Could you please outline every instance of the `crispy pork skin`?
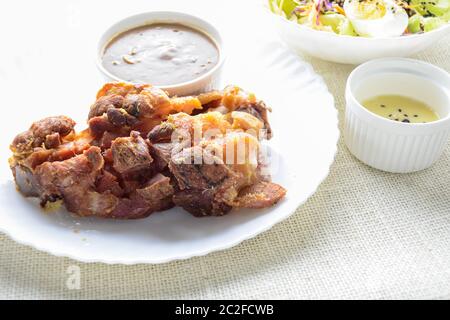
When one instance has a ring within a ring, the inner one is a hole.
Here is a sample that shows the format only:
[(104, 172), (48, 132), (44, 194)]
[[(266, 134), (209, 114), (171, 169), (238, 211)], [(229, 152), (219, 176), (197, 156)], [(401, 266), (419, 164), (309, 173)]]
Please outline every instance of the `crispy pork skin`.
[(236, 201), (236, 206), (246, 208), (250, 208), (259, 209), (269, 207), (274, 205), (286, 195), (286, 190), (281, 186), (277, 184), (270, 182), (265, 181), (261, 181), (256, 183), (241, 190), (238, 197)]

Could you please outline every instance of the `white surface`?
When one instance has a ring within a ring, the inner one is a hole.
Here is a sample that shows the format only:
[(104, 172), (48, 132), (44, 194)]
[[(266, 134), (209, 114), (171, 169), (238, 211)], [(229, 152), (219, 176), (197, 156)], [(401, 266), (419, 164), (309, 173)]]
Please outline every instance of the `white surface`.
[[(372, 167), (389, 172), (400, 173), (414, 172), (428, 168), (439, 159), (449, 139), (450, 133), (450, 76), (447, 72), (432, 65), (416, 60), (400, 58), (389, 58), (371, 61), (360, 66), (354, 70), (348, 78), (346, 92), (346, 113), (344, 137), (349, 150), (359, 159)], [(406, 96), (423, 102), (431, 106), (441, 116), (438, 121), (427, 123), (407, 123), (395, 122), (376, 115), (363, 107), (359, 102), (376, 96), (389, 94)]]
[(356, 37), (315, 30), (303, 25), (288, 20), (278, 15), (267, 12), (273, 25), (277, 29), (280, 36), (292, 49), (299, 52), (303, 52), (314, 57), (333, 62), (349, 64), (359, 64), (373, 59), (387, 57), (406, 57), (416, 54), (450, 33), (450, 23), (440, 28), (421, 34), (388, 38), (376, 38)]
[(103, 67), (102, 58), (105, 48), (112, 39), (119, 34), (125, 31), (148, 24), (157, 23), (180, 23), (196, 29), (208, 35), (219, 49), (219, 61), (210, 71), (195, 79), (182, 83), (160, 87), (171, 95), (183, 96), (197, 94), (215, 89), (220, 84), (223, 67), (226, 58), (226, 54), (223, 41), (219, 31), (209, 22), (192, 15), (178, 12), (162, 11), (152, 11), (133, 15), (117, 22), (107, 29), (101, 37), (98, 44), (97, 59), (97, 67), (103, 75), (106, 81), (125, 81), (112, 74)]
[[(302, 62), (274, 39), (269, 29), (265, 30), (256, 20), (248, 22), (246, 10), (244, 17), (214, 2), (213, 9), (202, 2), (202, 6), (171, 4), (174, 8), (196, 14), (212, 16), (224, 35), (229, 48), (228, 62), (225, 67), (224, 82), (237, 84), (255, 93), (275, 110), (270, 118), (276, 136), (269, 143), (280, 159), (272, 179), (288, 189), (288, 197), (273, 208), (261, 211), (240, 211), (221, 218), (196, 219), (179, 209), (154, 214), (148, 219), (136, 221), (115, 221), (74, 218), (64, 212), (49, 215), (41, 213), (33, 201), (23, 199), (15, 190), (7, 164), (0, 167), (0, 201), (2, 208), (0, 216), (0, 228), (18, 241), (57, 255), (67, 256), (83, 261), (113, 263), (157, 263), (199, 255), (233, 246), (268, 229), (288, 216), (313, 193), (327, 174), (334, 157), (338, 135), (336, 112), (332, 98), (321, 78), (314, 73), (309, 65)], [(4, 161), (9, 155), (7, 146), (16, 133), (27, 128), (32, 121), (51, 114), (68, 114), (83, 126), (90, 105), (101, 82), (95, 66), (95, 40), (107, 25), (120, 18), (139, 11), (139, 6), (122, 7), (108, 6), (108, 15), (101, 14), (105, 4), (96, 4), (96, 8), (85, 8), (83, 12), (93, 12), (91, 17), (78, 26), (76, 18), (69, 23), (44, 19), (37, 21), (31, 6), (24, 14), (29, 23), (35, 22), (36, 28), (31, 29), (18, 23), (11, 37), (26, 36), (27, 42), (18, 42), (10, 58), (14, 62), (1, 71), (0, 87), (8, 93), (1, 96), (8, 116), (1, 118), (4, 133), (1, 138), (0, 151)], [(72, 9), (77, 12), (79, 4), (72, 3)], [(245, 32), (240, 23), (246, 23)], [(234, 23), (228, 23), (231, 15)], [(56, 1), (55, 7), (63, 5)], [(146, 11), (152, 8), (145, 4)]]

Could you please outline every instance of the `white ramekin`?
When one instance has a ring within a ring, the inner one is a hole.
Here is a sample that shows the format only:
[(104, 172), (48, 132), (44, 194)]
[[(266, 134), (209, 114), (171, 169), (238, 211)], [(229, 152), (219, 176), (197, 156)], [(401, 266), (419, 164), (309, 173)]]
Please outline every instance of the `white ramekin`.
[(163, 11), (153, 11), (134, 15), (121, 20), (114, 24), (105, 31), (98, 42), (97, 51), (96, 64), (106, 81), (125, 81), (112, 74), (105, 69), (102, 64), (102, 56), (107, 45), (114, 37), (123, 32), (137, 27), (157, 23), (175, 23), (184, 25), (195, 29), (209, 36), (216, 45), (219, 51), (219, 61), (210, 71), (190, 81), (166, 86), (158, 86), (162, 89), (166, 91), (171, 95), (185, 96), (213, 90), (221, 86), (221, 75), (225, 58), (225, 52), (223, 40), (219, 32), (213, 25), (206, 21), (195, 16), (179, 12)]
[[(345, 142), (351, 153), (363, 162), (375, 168), (385, 171), (397, 173), (404, 173), (422, 170), (427, 168), (437, 161), (450, 137), (450, 76), (446, 71), (427, 63), (411, 59), (399, 58), (385, 58), (375, 60), (365, 63), (353, 70), (347, 81), (346, 90), (346, 106), (344, 136)], [(369, 98), (387, 94), (394, 94), (407, 96), (426, 103), (438, 113), (440, 120), (428, 123), (405, 123), (388, 120), (369, 111), (362, 106), (360, 102)]]

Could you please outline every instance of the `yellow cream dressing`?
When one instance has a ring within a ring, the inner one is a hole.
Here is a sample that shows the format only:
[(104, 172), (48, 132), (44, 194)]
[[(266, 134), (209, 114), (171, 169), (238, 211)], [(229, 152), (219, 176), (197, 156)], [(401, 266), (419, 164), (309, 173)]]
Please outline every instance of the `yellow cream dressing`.
[(424, 123), (436, 121), (440, 118), (429, 106), (422, 102), (411, 98), (398, 95), (380, 95), (362, 102), (363, 106), (370, 111), (378, 115), (391, 120), (407, 123)]

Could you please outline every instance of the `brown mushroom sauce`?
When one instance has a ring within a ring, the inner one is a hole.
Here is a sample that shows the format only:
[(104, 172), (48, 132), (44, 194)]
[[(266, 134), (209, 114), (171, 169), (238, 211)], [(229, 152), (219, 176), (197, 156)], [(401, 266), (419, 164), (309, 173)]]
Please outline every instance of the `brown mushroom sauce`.
[(132, 29), (122, 33), (112, 39), (106, 47), (102, 59), (102, 65), (109, 72), (122, 80), (137, 83), (151, 83), (158, 86), (164, 86), (177, 84), (189, 81), (202, 76), (216, 66), (219, 60), (219, 51), (212, 39), (205, 34), (192, 28), (179, 24), (151, 24)]

